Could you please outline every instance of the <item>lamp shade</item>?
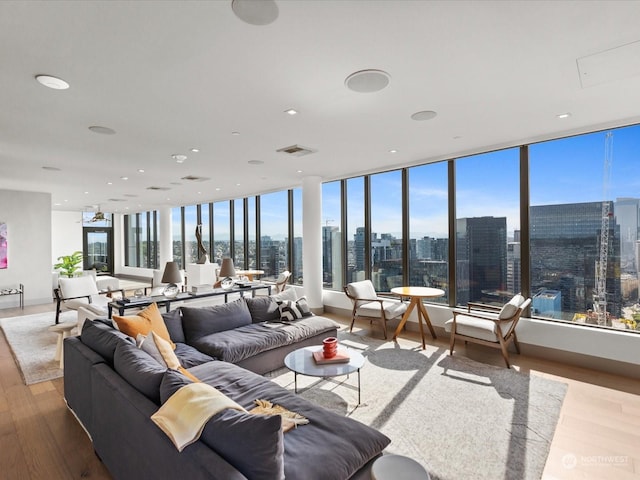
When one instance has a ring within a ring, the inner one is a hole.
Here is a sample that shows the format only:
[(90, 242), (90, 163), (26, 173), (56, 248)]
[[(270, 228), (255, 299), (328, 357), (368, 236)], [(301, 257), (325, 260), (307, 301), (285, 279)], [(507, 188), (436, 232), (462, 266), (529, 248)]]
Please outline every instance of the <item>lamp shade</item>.
[(236, 274), (234, 266), (233, 259), (231, 258), (223, 258), (219, 274), (219, 277), (224, 278), (230, 277), (234, 277)]
[(177, 262), (170, 261), (166, 263), (166, 264), (161, 281), (162, 283), (177, 284), (182, 283), (182, 277), (181, 277)]

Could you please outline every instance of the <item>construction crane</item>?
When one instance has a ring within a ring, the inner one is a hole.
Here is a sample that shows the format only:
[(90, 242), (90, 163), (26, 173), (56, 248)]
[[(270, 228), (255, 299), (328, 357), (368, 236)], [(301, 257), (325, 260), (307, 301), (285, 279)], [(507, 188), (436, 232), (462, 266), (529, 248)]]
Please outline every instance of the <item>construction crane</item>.
[(610, 179), (613, 156), (613, 132), (608, 132), (605, 137), (605, 149), (603, 179), (603, 195), (602, 208), (601, 229), (599, 251), (599, 258), (596, 267), (596, 290), (594, 296), (594, 311), (596, 312), (598, 325), (609, 325), (610, 321), (607, 314), (606, 284), (607, 276), (609, 233), (610, 218), (614, 215), (610, 208), (610, 202), (607, 198)]

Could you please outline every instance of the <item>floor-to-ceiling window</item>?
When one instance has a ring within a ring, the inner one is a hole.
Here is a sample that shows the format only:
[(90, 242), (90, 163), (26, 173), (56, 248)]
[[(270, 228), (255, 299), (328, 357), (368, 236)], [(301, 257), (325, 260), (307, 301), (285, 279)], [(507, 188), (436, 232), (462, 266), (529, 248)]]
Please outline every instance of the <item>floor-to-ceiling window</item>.
[(174, 207), (172, 210), (172, 225), (173, 261), (178, 263), (179, 268), (183, 269), (185, 268), (184, 255), (184, 248), (183, 227), (184, 221), (182, 211), (182, 207)]
[(322, 244), (323, 266), (323, 284), (324, 288), (341, 290), (343, 285), (343, 240), (341, 228), (342, 221), (341, 204), (341, 180), (322, 184)]
[(239, 269), (245, 269), (245, 261), (244, 226), (244, 222), (245, 212), (243, 199), (233, 199), (234, 209), (234, 234), (233, 257), (235, 267)]
[(283, 271), (290, 270), (288, 254), (289, 233), (288, 216), (288, 190), (262, 195), (260, 202), (260, 230), (261, 234), (260, 245), (260, 269), (265, 272), (263, 278), (273, 280)]
[(409, 279), (408, 284), (414, 286), (425, 286), (443, 289), (447, 295), (433, 300), (444, 303), (448, 303), (448, 254), (449, 250), (448, 227), (448, 170), (446, 161), (408, 169), (409, 251)]
[(347, 277), (344, 284), (366, 279), (366, 272), (367, 264), (366, 260), (365, 207), (365, 181), (364, 177), (349, 178), (346, 182), (346, 205), (347, 217), (346, 222), (347, 228), (346, 257), (347, 269), (346, 267)]
[(230, 201), (223, 201), (214, 203), (213, 210), (213, 233), (213, 252), (214, 258), (211, 260), (221, 265), (222, 258), (231, 257), (230, 240)]
[(463, 158), (456, 160), (456, 255), (457, 303), (464, 305), (469, 302), (479, 302), (501, 304), (520, 291), (520, 229), (519, 148), (514, 148)]
[(583, 324), (635, 330), (640, 322), (640, 309), (638, 305), (638, 261), (640, 253), (638, 238), (640, 223), (640, 190), (638, 186), (638, 162), (640, 155), (640, 125), (577, 136), (531, 145), (530, 152), (531, 201), (530, 205), (532, 314), (539, 317), (563, 320)]
[(201, 204), (200, 207), (200, 216), (201, 234), (201, 238), (204, 249), (205, 249), (210, 261), (212, 257), (211, 252), (211, 235), (210, 212), (210, 204)]
[(403, 233), (402, 220), (403, 216), (402, 203), (402, 170), (396, 170), (379, 174), (371, 175), (371, 236), (370, 240), (371, 254), (370, 262), (371, 268), (371, 279), (377, 291), (390, 291), (391, 288), (403, 286)]
[(301, 285), (303, 282), (303, 232), (302, 189), (292, 189), (292, 223), (291, 227), (293, 242), (292, 247), (292, 257), (293, 261), (291, 262), (292, 274), (290, 283)]
[(183, 268), (188, 264), (198, 263), (198, 249), (195, 231), (198, 224), (197, 217), (197, 206), (195, 205), (184, 206), (184, 224), (185, 240), (184, 248), (185, 254), (185, 261)]
[(247, 199), (247, 229), (246, 236), (248, 243), (246, 248), (247, 252), (248, 265), (247, 266), (248, 269), (257, 269), (256, 233), (256, 229), (257, 225), (256, 220), (256, 197), (252, 196)]

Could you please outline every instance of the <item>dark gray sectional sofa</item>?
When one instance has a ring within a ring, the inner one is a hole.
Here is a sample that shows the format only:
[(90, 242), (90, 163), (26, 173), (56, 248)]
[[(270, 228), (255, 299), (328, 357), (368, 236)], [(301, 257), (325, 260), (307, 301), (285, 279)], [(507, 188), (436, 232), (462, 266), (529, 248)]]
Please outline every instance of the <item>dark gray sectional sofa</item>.
[(136, 346), (134, 340), (113, 327), (108, 320), (86, 321), (80, 337), (66, 338), (64, 346), (65, 400), (91, 438), (95, 450), (115, 479), (160, 478), (164, 479), (339, 480), (369, 478), (369, 465), (391, 441), (383, 434), (350, 418), (340, 416), (306, 400), (272, 382), (260, 374), (282, 367), (285, 354), (302, 346), (320, 344), (323, 338), (337, 335), (337, 325), (326, 317), (312, 316), (286, 323), (280, 323), (277, 305), (268, 297), (256, 297), (213, 307), (185, 307), (162, 315), (171, 338), (176, 345), (175, 352), (183, 367), (200, 380), (214, 387), (248, 410), (252, 408), (256, 399), (265, 399), (307, 417), (310, 423), (283, 434), (278, 418), (226, 410), (212, 417), (206, 425), (199, 440), (179, 452), (170, 440), (150, 418), (174, 391), (192, 380), (176, 371), (168, 369)]

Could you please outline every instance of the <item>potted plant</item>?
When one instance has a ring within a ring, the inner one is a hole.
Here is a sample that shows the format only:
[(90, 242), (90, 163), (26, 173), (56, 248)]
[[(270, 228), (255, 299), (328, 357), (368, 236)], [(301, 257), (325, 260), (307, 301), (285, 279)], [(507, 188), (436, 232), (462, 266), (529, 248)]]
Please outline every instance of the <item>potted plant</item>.
[(76, 251), (69, 255), (65, 255), (58, 257), (59, 263), (54, 264), (54, 268), (59, 270), (63, 272), (67, 277), (72, 278), (75, 272), (80, 269), (79, 265), (83, 262), (83, 255), (82, 251)]

